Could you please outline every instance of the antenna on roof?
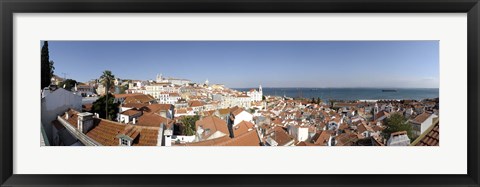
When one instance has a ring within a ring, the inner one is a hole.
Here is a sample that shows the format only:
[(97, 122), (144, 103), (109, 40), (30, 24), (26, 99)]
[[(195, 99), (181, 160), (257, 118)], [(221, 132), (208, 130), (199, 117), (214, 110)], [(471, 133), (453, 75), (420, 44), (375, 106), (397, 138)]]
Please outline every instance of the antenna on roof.
[(65, 75), (64, 76), (64, 82), (66, 79), (66, 75), (69, 75), (66, 73), (62, 72), (61, 74)]

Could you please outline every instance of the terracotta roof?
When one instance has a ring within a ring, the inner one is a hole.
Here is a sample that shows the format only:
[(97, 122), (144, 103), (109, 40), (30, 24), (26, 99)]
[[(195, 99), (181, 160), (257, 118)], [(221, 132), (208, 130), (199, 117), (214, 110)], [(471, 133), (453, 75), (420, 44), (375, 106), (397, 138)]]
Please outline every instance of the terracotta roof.
[(228, 108), (224, 108), (226, 109), (220, 109), (218, 110), (219, 114), (223, 116), (224, 115), (226, 115), (230, 113), (230, 109)]
[(192, 101), (190, 101), (189, 104), (190, 107), (197, 107), (202, 106), (205, 104), (203, 102), (196, 100)]
[(374, 131), (374, 132), (383, 131), (384, 129), (384, 128), (377, 125), (373, 125), (372, 128)]
[(232, 114), (235, 116), (236, 116), (245, 110), (241, 109), (243, 108), (238, 108), (234, 110), (232, 110)]
[(278, 143), (278, 146), (282, 146), (295, 139), (287, 133), (282, 127), (276, 126), (278, 127), (274, 127), (273, 131), (270, 136), (273, 140)]
[[(142, 127), (134, 125), (128, 125), (107, 120), (97, 118), (93, 118), (94, 122), (94, 127), (86, 133), (86, 135), (96, 141), (105, 146), (119, 146), (119, 140), (116, 136), (123, 133), (130, 137), (136, 137), (132, 143), (133, 146), (157, 146), (157, 141), (159, 128), (147, 127)], [(68, 121), (72, 126), (77, 127), (77, 120), (69, 120), (73, 118), (70, 117)], [(69, 110), (71, 113), (75, 113), (77, 111)]]
[(150, 105), (147, 103), (127, 103), (122, 105), (123, 107), (132, 108), (140, 109), (141, 108)]
[(140, 93), (133, 93), (131, 94), (113, 94), (114, 98), (123, 98), (139, 95), (143, 95)]
[(340, 125), (338, 129), (341, 130), (345, 130), (349, 128), (349, 125), (345, 123), (344, 123), (340, 124)]
[(138, 114), (142, 112), (137, 110), (131, 109), (129, 110), (123, 111), (121, 114), (129, 116), (137, 115)]
[(180, 144), (180, 145), (189, 146), (260, 146), (261, 142), (259, 138), (256, 130), (253, 130), (234, 138), (227, 137), (229, 136), (224, 136), (219, 138), (208, 140), (197, 142), (188, 143), (184, 144)]
[(382, 118), (380, 117), (387, 116), (388, 118), (389, 114), (389, 113), (385, 111), (381, 111), (376, 114), (375, 115), (375, 119)]
[(132, 94), (134, 95), (125, 97), (124, 103), (126, 104), (129, 103), (148, 103), (154, 100), (155, 100), (155, 98), (149, 95), (141, 94)]
[(277, 118), (271, 122), (274, 124), (278, 124), (281, 125), (283, 120), (279, 118)]
[(337, 146), (350, 146), (352, 145), (359, 139), (357, 134), (351, 133), (345, 133), (338, 135), (335, 139), (336, 143), (334, 144)]
[(227, 135), (229, 135), (229, 131), (227, 125), (225, 121), (215, 116), (209, 116), (195, 122), (196, 127), (197, 129), (200, 125), (204, 130), (206, 129), (210, 129), (210, 134), (212, 134), (217, 131), (219, 131)]
[(311, 139), (312, 143), (316, 145), (326, 145), (328, 141), (329, 140), (331, 135), (332, 135), (333, 131), (319, 131), (321, 132), (317, 132)]
[(211, 111), (203, 111), (203, 115), (206, 116), (210, 116), (215, 115), (213, 114), (217, 111), (213, 110), (209, 110)]
[(236, 137), (246, 133), (249, 131), (253, 130), (253, 129), (255, 125), (251, 123), (246, 121), (243, 121), (239, 123), (233, 127), (234, 135), (234, 137)]
[(149, 113), (159, 113), (161, 111), (167, 111), (171, 109), (173, 109), (173, 105), (169, 104), (149, 104), (151, 105), (147, 105), (147, 106), (142, 108), (142, 111)]
[(424, 122), (425, 122), (425, 120), (429, 118), (432, 114), (425, 112), (421, 114), (414, 118), (412, 121), (416, 123), (420, 124)]
[(169, 96), (172, 97), (179, 97), (181, 96), (177, 93), (169, 93)]
[(303, 141), (302, 141), (298, 143), (294, 146), (318, 146), (316, 145), (315, 144)]
[(227, 141), (219, 143), (218, 146), (260, 146), (261, 144), (260, 138), (259, 138), (256, 130), (252, 130), (239, 136), (231, 139)]
[(362, 133), (366, 131), (375, 132), (372, 128), (373, 127), (371, 127), (367, 125), (364, 125), (363, 123), (357, 126), (357, 131), (358, 133)]
[[(69, 109), (67, 112), (69, 116), (68, 120), (67, 121), (71, 124), (76, 128), (77, 128), (77, 124), (78, 116), (79, 112), (75, 111), (76, 110)], [(62, 118), (66, 119), (66, 117), (65, 112), (62, 116)]]
[(166, 118), (154, 113), (149, 113), (151, 114), (145, 114), (141, 116), (136, 120), (136, 124), (135, 125), (141, 126), (156, 127), (160, 127), (161, 124), (163, 124), (167, 125), (174, 122), (172, 121), (174, 120), (169, 120)]
[(187, 112), (187, 110), (185, 109), (176, 109), (176, 112), (174, 113), (179, 114), (186, 114)]
[(93, 106), (93, 104), (89, 103), (91, 104), (84, 104), (82, 105), (82, 109), (85, 111), (91, 111), (91, 110)]
[[(417, 146), (439, 146), (439, 123), (436, 124), (432, 126), (434, 127), (424, 132), (419, 138), (421, 138), (419, 142), (414, 145)], [(422, 136), (423, 134), (423, 138)]]
[(126, 126), (122, 132), (119, 134), (125, 135), (129, 137), (133, 140), (137, 138), (140, 133), (141, 128), (136, 128), (133, 126)]

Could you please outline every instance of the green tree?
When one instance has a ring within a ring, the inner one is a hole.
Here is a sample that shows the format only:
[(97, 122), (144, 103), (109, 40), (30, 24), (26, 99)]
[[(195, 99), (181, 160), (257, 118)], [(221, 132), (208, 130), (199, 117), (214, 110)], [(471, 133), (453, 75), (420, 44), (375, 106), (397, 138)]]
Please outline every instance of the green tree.
[(75, 80), (71, 79), (67, 79), (65, 80), (59, 84), (59, 87), (63, 88), (67, 90), (70, 90), (75, 87), (76, 84), (80, 84)]
[(104, 116), (104, 119), (116, 119), (118, 111), (119, 111), (119, 103), (115, 103), (114, 100), (115, 100), (112, 94), (109, 93), (108, 95), (104, 95), (99, 98), (94, 102), (93, 101), (92, 111), (99, 114), (100, 118)]
[(200, 117), (199, 115), (196, 115), (192, 116), (183, 116), (180, 120), (184, 127), (183, 130), (183, 134), (189, 136), (195, 135), (196, 130), (195, 123), (197, 121), (201, 118)]
[[(115, 77), (114, 76), (110, 70), (105, 70), (101, 76), (100, 78), (101, 82), (101, 83), (105, 88), (105, 92), (106, 100), (108, 100), (109, 92), (110, 88), (114, 85), (114, 81)], [(107, 103), (109, 102), (105, 102), (105, 110), (109, 109), (108, 108)], [(105, 114), (109, 113), (106, 110)], [(107, 119), (112, 119), (110, 118), (104, 118)], [(111, 116), (107, 116), (105, 117), (109, 117)]]
[(314, 97), (312, 97), (311, 103), (316, 103), (316, 101)]
[(319, 104), (323, 102), (318, 96), (317, 99), (317, 104)]
[(265, 101), (266, 99), (266, 98), (263, 94), (262, 96), (262, 100)]
[(412, 126), (409, 124), (407, 119), (402, 115), (398, 113), (393, 113), (390, 117), (386, 119), (386, 123), (385, 124), (386, 128), (384, 129), (382, 133), (384, 138), (386, 139), (390, 138), (390, 134), (395, 132), (402, 131), (407, 131), (408, 137), (411, 139), (409, 140), (413, 140), (412, 131)]
[(51, 82), (51, 78), (52, 78), (54, 72), (54, 68), (53, 66), (54, 62), (49, 59), (49, 52), (48, 45), (48, 41), (44, 41), (44, 43), (41, 50), (41, 89), (42, 89), (49, 86)]

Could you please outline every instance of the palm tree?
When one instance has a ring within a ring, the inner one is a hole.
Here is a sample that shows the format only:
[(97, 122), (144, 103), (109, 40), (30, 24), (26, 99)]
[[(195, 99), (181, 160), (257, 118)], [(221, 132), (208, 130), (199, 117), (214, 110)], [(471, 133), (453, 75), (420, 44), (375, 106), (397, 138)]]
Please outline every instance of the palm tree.
[(105, 70), (102, 75), (101, 74), (100, 80), (102, 84), (105, 88), (106, 102), (105, 101), (106, 105), (105, 111), (106, 113), (105, 119), (107, 119), (108, 113), (108, 92), (113, 84), (114, 84), (114, 80), (115, 78), (111, 71), (109, 70)]

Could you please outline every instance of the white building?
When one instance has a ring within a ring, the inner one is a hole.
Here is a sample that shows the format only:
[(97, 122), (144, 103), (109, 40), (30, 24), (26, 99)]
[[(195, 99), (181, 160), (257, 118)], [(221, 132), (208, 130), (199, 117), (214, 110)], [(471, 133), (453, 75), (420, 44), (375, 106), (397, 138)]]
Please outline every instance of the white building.
[(253, 115), (247, 112), (240, 108), (232, 112), (233, 122), (233, 124), (234, 126), (238, 124), (243, 121), (245, 121), (249, 122), (254, 123), (253, 120)]
[(119, 122), (128, 124), (129, 123), (135, 124), (136, 123), (136, 119), (142, 115), (142, 112), (136, 110), (130, 109), (119, 113), (118, 119), (119, 117)]
[(57, 116), (62, 114), (70, 108), (81, 112), (82, 106), (82, 97), (79, 95), (73, 93), (62, 88), (56, 88), (56, 86), (49, 88), (45, 88), (42, 93), (41, 106), (41, 122), (44, 128), (50, 143), (52, 140), (52, 131), (53, 131), (52, 127), (51, 122), (57, 118)]
[(145, 94), (147, 94), (153, 96), (155, 99), (159, 100), (162, 96), (162, 94), (167, 93), (179, 93), (180, 87), (172, 85), (173, 84), (167, 83), (155, 83), (147, 86), (145, 86)]
[(129, 89), (125, 91), (127, 94), (137, 94), (135, 93), (147, 95), (147, 92), (145, 88), (132, 88), (134, 89)]
[(291, 126), (291, 128), (289, 128), (289, 131), (290, 135), (291, 135), (297, 139), (297, 141), (305, 141), (309, 138), (308, 127), (306, 126), (294, 125), (296, 126)]
[(93, 86), (89, 85), (84, 85), (86, 84), (79, 85), (75, 84), (75, 88), (74, 89), (76, 93), (82, 96), (90, 96), (95, 94), (95, 88)]
[(262, 86), (260, 85), (258, 90), (253, 89), (247, 92), (247, 97), (248, 95), (251, 99), (251, 101), (261, 101), (262, 99), (263, 93)]
[(410, 139), (409, 139), (406, 131), (399, 131), (401, 132), (396, 132), (391, 134), (390, 137), (387, 142), (387, 146), (408, 146), (410, 143)]
[(143, 87), (145, 85), (141, 82), (143, 81), (133, 81), (129, 83), (128, 84), (128, 88), (131, 89), (138, 89)]
[(160, 104), (176, 104), (178, 100), (182, 99), (181, 98), (179, 94), (177, 93), (161, 92), (163, 93), (160, 93), (158, 98), (157, 99)]
[(433, 124), (434, 120), (434, 118), (435, 118), (439, 117), (437, 115), (426, 112), (425, 112), (415, 117), (412, 121), (411, 119), (410, 123), (412, 126), (414, 138), (416, 136), (419, 136)]
[(157, 74), (156, 81), (158, 83), (168, 83), (176, 85), (186, 85), (190, 83), (191, 83), (191, 81), (187, 79), (170, 78), (165, 78), (161, 75), (163, 74)]
[(224, 97), (223, 104), (222, 108), (223, 106), (224, 108), (229, 107), (234, 107), (236, 106), (244, 108), (249, 108), (251, 107), (251, 103), (252, 101), (250, 96), (246, 95), (242, 95), (234, 96), (236, 95), (232, 95)]

